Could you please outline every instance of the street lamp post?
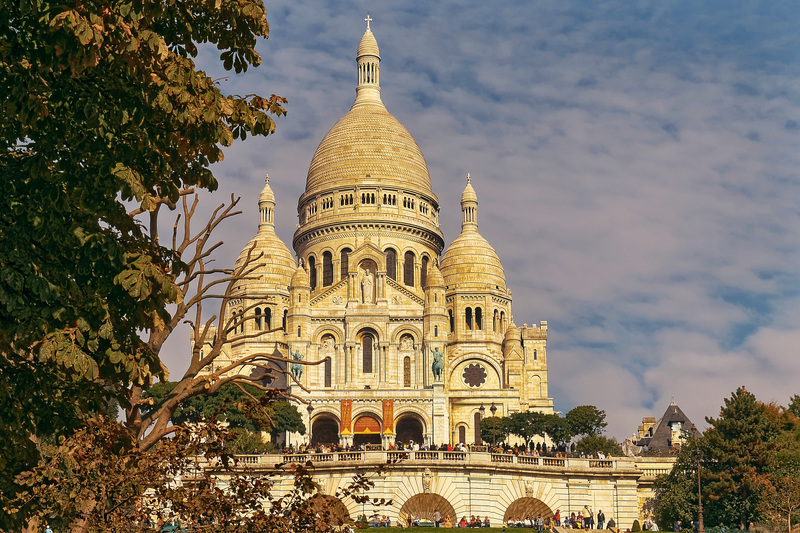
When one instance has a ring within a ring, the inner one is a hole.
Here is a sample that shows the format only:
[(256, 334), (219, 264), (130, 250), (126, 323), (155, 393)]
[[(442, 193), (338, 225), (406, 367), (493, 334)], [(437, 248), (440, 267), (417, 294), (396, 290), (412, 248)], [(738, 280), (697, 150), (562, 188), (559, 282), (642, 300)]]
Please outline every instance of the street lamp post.
[(702, 450), (696, 449), (694, 453), (697, 463), (698, 489), (698, 533), (704, 533), (703, 509), (702, 506), (701, 477), (701, 471), (700, 473), (702, 456), (703, 456)]
[(311, 444), (312, 440), (311, 423), (312, 413), (314, 409), (312, 405), (310, 403), (307, 407), (308, 417), (309, 422), (308, 423), (308, 431), (309, 447)]

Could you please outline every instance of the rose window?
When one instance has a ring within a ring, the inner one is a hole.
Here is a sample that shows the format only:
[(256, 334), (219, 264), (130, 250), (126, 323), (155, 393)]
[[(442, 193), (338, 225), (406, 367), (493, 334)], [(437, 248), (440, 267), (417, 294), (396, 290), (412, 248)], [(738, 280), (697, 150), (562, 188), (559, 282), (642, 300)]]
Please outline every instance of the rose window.
[(479, 364), (469, 364), (464, 371), (462, 376), (466, 384), (471, 387), (478, 387), (486, 382), (487, 373), (483, 366)]

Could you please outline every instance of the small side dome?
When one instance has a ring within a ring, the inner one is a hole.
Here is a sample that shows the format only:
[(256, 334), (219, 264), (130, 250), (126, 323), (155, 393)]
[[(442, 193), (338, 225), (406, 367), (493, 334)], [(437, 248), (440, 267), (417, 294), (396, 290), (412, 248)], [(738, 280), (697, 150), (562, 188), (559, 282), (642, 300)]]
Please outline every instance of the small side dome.
[(291, 279), (290, 288), (310, 288), (310, 283), (309, 276), (305, 269), (303, 265), (298, 265)]
[[(295, 266), (294, 258), (283, 241), (274, 232), (274, 215), (275, 197), (269, 185), (269, 175), (265, 179), (265, 184), (259, 198), (260, 219), (257, 234), (244, 248), (237, 259), (235, 266), (237, 270), (243, 268), (247, 278), (252, 278), (237, 282), (237, 288), (246, 289), (253, 295), (276, 289), (286, 290), (293, 274)], [(247, 262), (255, 268), (252, 272), (248, 272)]]
[(359, 44), (356, 58), (368, 55), (380, 58), (379, 48), (376, 40), (373, 34), (369, 28), (367, 28)]
[(466, 186), (462, 195), (462, 232), (453, 242), (444, 254), (441, 263), (441, 272), (448, 290), (461, 289), (476, 291), (495, 290), (506, 292), (505, 274), (499, 258), (493, 248), (478, 231), (477, 216), (477, 209), (478, 203), (477, 196), (470, 182), (471, 178), (468, 173)]
[(433, 288), (444, 288), (446, 284), (443, 277), (441, 272), (437, 266), (431, 262), (428, 266), (427, 281), (424, 289)]
[(507, 342), (512, 342), (516, 341), (516, 342), (521, 344), (521, 332), (519, 328), (512, 322), (508, 327), (505, 334), (504, 339)]

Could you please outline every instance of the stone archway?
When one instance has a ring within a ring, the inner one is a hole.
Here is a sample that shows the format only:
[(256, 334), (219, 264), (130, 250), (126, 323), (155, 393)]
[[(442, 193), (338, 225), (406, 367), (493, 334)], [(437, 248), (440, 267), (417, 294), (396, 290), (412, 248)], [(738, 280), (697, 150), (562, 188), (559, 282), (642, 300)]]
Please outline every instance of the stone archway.
[(369, 414), (358, 417), (353, 425), (353, 444), (357, 446), (363, 444), (382, 444), (381, 431), (381, 423), (378, 418)]
[(450, 518), (451, 522), (455, 525), (458, 521), (453, 507), (448, 500), (438, 494), (428, 493), (414, 495), (406, 501), (401, 508), (399, 514), (399, 519), (401, 523), (406, 524), (406, 518), (410, 516), (412, 519), (417, 516), (424, 520), (433, 521), (434, 512), (438, 510), (441, 515), (441, 520), (444, 521), (446, 517)]
[(504, 515), (503, 522), (506, 523), (510, 520), (518, 521), (530, 518), (536, 518), (540, 515), (544, 518), (553, 516), (554, 512), (542, 501), (532, 497), (524, 497), (516, 500), (509, 505)]
[(308, 504), (312, 515), (318, 515), (325, 522), (333, 526), (339, 526), (353, 522), (350, 514), (343, 502), (337, 498), (329, 495), (317, 494), (308, 500)]
[(418, 415), (411, 413), (403, 413), (397, 420), (395, 426), (395, 431), (396, 435), (395, 440), (398, 444), (403, 444), (413, 442), (420, 444), (424, 443), (424, 423)]
[(311, 435), (311, 445), (324, 444), (333, 444), (339, 442), (339, 425), (335, 418), (329, 415), (321, 414), (314, 418), (312, 422)]

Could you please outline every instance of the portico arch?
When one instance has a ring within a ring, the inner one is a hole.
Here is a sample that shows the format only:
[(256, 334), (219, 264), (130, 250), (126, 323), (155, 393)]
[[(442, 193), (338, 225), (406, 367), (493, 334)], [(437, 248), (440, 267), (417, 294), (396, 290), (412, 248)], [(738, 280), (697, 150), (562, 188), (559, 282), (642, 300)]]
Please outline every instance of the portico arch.
[(395, 426), (395, 431), (396, 435), (395, 440), (398, 443), (408, 443), (412, 441), (418, 444), (424, 443), (425, 424), (423, 419), (415, 413), (404, 413), (396, 419)]
[(333, 415), (326, 413), (322, 413), (313, 418), (311, 425), (311, 445), (322, 444), (331, 444), (339, 442), (339, 423)]
[(401, 508), (399, 514), (400, 521), (405, 524), (408, 516), (414, 517), (417, 516), (424, 520), (433, 521), (434, 513), (438, 510), (441, 516), (441, 520), (444, 521), (446, 517), (450, 518), (454, 525), (458, 520), (452, 505), (447, 499), (437, 494), (431, 493), (424, 493), (415, 495), (408, 499)]
[(522, 497), (512, 502), (508, 507), (504, 515), (503, 522), (506, 523), (510, 520), (518, 521), (530, 518), (537, 518), (540, 514), (543, 518), (552, 517), (554, 513), (547, 504), (538, 499), (531, 497)]
[(369, 444), (382, 444), (381, 431), (382, 425), (377, 416), (366, 414), (358, 417), (353, 423), (354, 445)]

